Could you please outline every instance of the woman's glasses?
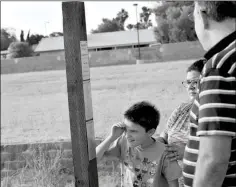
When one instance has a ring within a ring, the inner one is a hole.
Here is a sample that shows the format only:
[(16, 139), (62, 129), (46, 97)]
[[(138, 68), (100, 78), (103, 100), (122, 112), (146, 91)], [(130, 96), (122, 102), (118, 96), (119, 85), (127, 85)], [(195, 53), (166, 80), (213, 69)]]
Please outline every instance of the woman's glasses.
[(194, 17), (193, 12), (192, 12), (188, 14), (188, 17), (190, 21), (194, 21)]
[(188, 86), (192, 86), (196, 87), (199, 83), (200, 79), (194, 79), (192, 80), (186, 80), (182, 82), (182, 85), (186, 88), (190, 87)]

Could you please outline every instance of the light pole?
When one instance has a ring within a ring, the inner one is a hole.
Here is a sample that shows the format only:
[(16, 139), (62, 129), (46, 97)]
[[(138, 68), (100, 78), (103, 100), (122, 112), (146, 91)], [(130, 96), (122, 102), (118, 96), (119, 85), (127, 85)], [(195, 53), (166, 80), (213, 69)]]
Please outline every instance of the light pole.
[(47, 21), (43, 24), (45, 24), (45, 34), (47, 37), (47, 29), (46, 24), (50, 22)]
[(137, 34), (138, 44), (139, 58), (137, 59), (141, 60), (140, 46), (139, 35), (139, 28), (138, 17), (137, 8), (138, 4), (133, 4), (136, 8), (136, 15), (137, 29)]

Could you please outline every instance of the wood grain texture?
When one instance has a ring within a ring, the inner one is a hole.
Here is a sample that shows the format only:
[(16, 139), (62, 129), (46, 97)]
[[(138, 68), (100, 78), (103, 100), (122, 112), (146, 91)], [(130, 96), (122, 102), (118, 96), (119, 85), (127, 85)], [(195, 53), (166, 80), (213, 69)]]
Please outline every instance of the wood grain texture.
[(70, 124), (72, 145), (73, 161), (74, 165), (75, 183), (75, 187), (98, 187), (98, 183), (97, 166), (95, 161), (89, 163), (88, 141), (86, 125), (85, 104), (84, 98), (83, 83), (82, 71), (81, 56), (80, 41), (87, 41), (86, 28), (84, 2), (62, 2), (63, 21), (64, 43), (66, 64), (67, 86), (68, 96), (69, 110)]

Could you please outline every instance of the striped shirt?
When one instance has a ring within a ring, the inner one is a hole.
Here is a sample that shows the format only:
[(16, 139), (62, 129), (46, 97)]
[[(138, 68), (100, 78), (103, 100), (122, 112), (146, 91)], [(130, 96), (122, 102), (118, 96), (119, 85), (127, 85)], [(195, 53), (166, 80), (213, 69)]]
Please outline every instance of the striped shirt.
[(223, 184), (223, 187), (236, 186), (236, 31), (235, 31), (223, 39), (205, 54), (206, 62), (203, 69), (202, 76), (199, 87), (200, 92), (193, 104), (190, 114), (190, 134), (188, 142), (186, 146), (183, 162), (183, 172), (185, 187), (190, 187), (193, 185), (193, 181), (199, 150), (199, 136), (221, 135), (226, 136), (232, 136), (231, 154), (227, 171)]

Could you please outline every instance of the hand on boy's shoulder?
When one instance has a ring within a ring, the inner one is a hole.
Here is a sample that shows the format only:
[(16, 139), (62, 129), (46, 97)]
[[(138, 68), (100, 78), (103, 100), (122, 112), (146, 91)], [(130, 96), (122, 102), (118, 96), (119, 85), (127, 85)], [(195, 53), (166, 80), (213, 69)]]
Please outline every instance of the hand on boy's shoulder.
[(162, 137), (158, 136), (159, 137), (155, 137), (155, 140), (160, 142), (164, 144), (166, 144), (166, 140)]
[(122, 122), (118, 122), (120, 123), (117, 123), (112, 126), (111, 133), (111, 137), (114, 141), (115, 140), (118, 138), (125, 132), (126, 128), (124, 123)]
[(169, 181), (175, 180), (182, 176), (182, 171), (177, 161), (176, 160), (172, 161), (168, 158), (167, 159), (167, 154), (165, 151), (164, 155), (163, 172), (163, 173), (165, 176), (168, 182)]

